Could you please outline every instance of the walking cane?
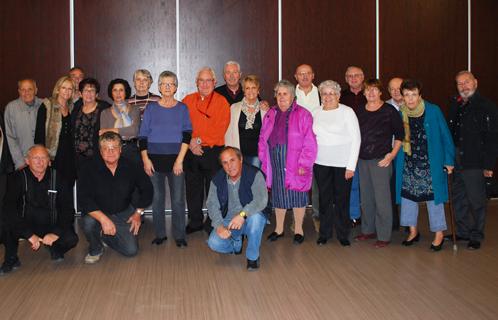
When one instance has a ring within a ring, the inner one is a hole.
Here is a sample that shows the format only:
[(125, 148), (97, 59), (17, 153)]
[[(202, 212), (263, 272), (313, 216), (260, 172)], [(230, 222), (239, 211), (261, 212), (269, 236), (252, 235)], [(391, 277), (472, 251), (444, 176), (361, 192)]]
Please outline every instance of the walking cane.
[(448, 172), (448, 171), (445, 167), (444, 171), (446, 171), (448, 176), (448, 183), (449, 203), (450, 219), (452, 235), (453, 247), (453, 251), (457, 251), (458, 250), (456, 238), (455, 222), (454, 209), (453, 211), (452, 200), (452, 190), (453, 174)]

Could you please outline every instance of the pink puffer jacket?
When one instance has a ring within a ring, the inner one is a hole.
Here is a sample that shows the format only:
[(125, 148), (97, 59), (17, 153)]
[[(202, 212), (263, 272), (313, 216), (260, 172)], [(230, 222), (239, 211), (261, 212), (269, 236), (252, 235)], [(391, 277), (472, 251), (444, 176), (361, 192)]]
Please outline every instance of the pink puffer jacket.
[[(317, 145), (316, 138), (312, 129), (313, 121), (311, 113), (294, 102), (289, 116), (288, 139), (286, 162), (285, 187), (288, 189), (302, 192), (309, 191), (312, 183), (313, 167), (317, 152)], [(268, 140), (272, 132), (275, 121), (278, 106), (273, 106), (267, 113), (264, 118), (262, 128), (260, 132), (258, 147), (258, 155), (262, 163), (261, 168), (266, 176), (266, 184), (270, 189), (272, 185), (272, 170), (269, 149)], [(298, 169), (302, 167), (305, 171), (304, 175), (298, 175)]]

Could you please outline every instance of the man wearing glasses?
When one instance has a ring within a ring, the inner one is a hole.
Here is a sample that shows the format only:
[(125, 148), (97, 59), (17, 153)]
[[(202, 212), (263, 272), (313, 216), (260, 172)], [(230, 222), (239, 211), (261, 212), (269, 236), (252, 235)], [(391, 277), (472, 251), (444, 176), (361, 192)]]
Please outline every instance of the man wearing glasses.
[[(356, 113), (359, 108), (363, 108), (367, 102), (366, 98), (363, 93), (364, 72), (361, 68), (354, 66), (349, 66), (346, 71), (345, 76), (346, 82), (350, 88), (346, 88), (341, 91), (340, 103), (351, 107)], [(353, 178), (350, 196), (350, 217), (353, 227), (355, 227), (362, 222), (361, 221), (359, 186), (359, 170), (355, 170), (355, 174)]]
[(224, 137), (230, 121), (230, 107), (226, 99), (214, 90), (216, 83), (216, 76), (214, 70), (209, 67), (204, 67), (199, 70), (196, 78), (197, 92), (188, 95), (182, 100), (188, 107), (192, 125), (192, 137), (186, 157), (185, 162), (186, 184), (186, 196), (189, 220), (186, 230), (187, 234), (199, 231), (205, 226), (206, 231), (210, 231), (211, 227), (208, 220), (205, 224), (202, 209), (204, 197), (208, 192), (211, 180), (220, 167), (218, 160), (219, 154), (225, 143)]
[(4, 230), (5, 258), (0, 270), (0, 275), (4, 275), (21, 266), (17, 253), (18, 249), (18, 240), (22, 238), (27, 240), (33, 251), (37, 251), (43, 244), (49, 249), (52, 260), (57, 261), (62, 261), (66, 252), (77, 245), (78, 239), (73, 227), (74, 217), (72, 208), (64, 207), (64, 202), (59, 200), (64, 197), (65, 188), (61, 188), (63, 176), (56, 176), (56, 171), (49, 168), (50, 158), (47, 149), (42, 145), (33, 145), (28, 151), (25, 160), (27, 167), (17, 171), (8, 177), (8, 188), (4, 203), (5, 223)]

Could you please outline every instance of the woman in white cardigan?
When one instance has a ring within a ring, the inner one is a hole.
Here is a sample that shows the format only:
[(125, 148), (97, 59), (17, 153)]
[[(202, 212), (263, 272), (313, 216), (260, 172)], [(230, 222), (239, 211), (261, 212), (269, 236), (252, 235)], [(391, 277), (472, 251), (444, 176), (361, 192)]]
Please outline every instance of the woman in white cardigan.
[(313, 169), (319, 192), (319, 202), (320, 222), (319, 237), (317, 241), (317, 245), (324, 245), (332, 236), (334, 226), (336, 234), (341, 246), (350, 246), (349, 238), (351, 225), (349, 218), (349, 200), (352, 180), (358, 159), (361, 140), (360, 130), (357, 118), (353, 110), (349, 107), (339, 103), (341, 88), (335, 81), (327, 80), (318, 85), (322, 103), (321, 108), (314, 111), (313, 116), (313, 131), (316, 135), (318, 147), (317, 157)]
[(232, 105), (230, 110), (231, 118), (229, 126), (225, 135), (225, 145), (235, 147), (241, 150), (244, 162), (259, 168), (261, 163), (258, 157), (258, 143), (260, 130), (262, 126), (264, 115), (267, 113), (260, 108), (260, 102), (258, 98), (260, 86), (260, 82), (258, 77), (254, 75), (247, 75), (242, 82), (242, 88), (244, 92), (244, 98), (239, 102)]

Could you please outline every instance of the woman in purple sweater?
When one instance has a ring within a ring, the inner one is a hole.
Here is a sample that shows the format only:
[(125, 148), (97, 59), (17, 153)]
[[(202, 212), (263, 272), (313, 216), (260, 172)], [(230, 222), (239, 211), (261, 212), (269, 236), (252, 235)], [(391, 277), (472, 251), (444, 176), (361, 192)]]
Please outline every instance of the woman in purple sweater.
[(159, 245), (166, 241), (165, 208), (165, 180), (167, 177), (171, 196), (173, 235), (178, 247), (188, 246), (185, 237), (185, 207), (183, 161), (191, 138), (192, 127), (188, 109), (186, 105), (176, 100), (174, 96), (177, 90), (178, 80), (175, 72), (165, 71), (159, 75), (158, 85), (162, 98), (157, 102), (151, 102), (145, 110), (139, 134), (139, 142), (145, 173), (150, 176), (154, 189), (154, 193), (152, 207), (155, 238), (151, 243)]

